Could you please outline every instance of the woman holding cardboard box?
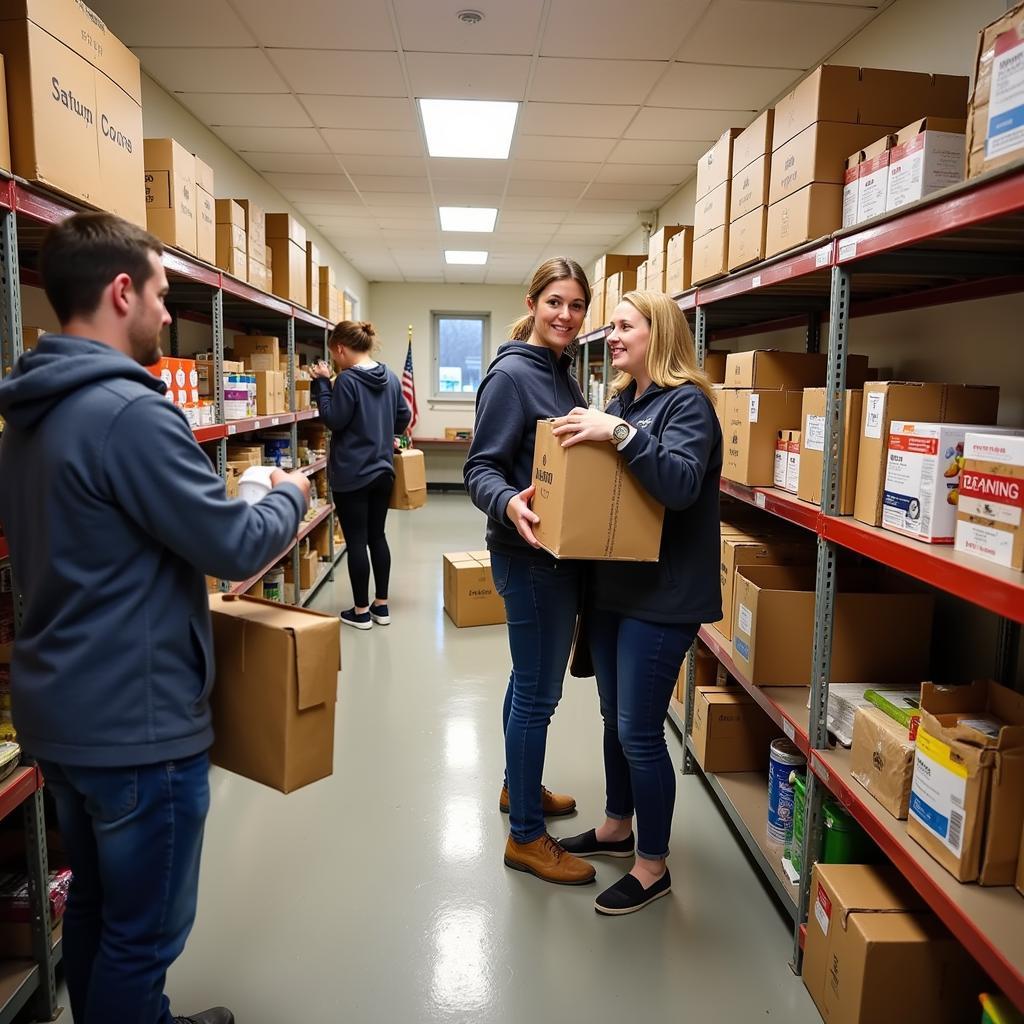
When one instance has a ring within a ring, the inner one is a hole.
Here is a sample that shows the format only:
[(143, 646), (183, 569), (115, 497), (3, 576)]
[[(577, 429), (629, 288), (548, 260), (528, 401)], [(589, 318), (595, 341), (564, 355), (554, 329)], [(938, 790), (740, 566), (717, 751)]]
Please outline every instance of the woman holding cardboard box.
[(487, 514), (487, 537), (495, 586), (505, 603), (513, 665), (503, 709), (507, 778), (499, 804), (510, 815), (510, 833), (504, 855), (506, 865), (558, 884), (586, 884), (596, 876), (592, 866), (568, 853), (548, 835), (544, 818), (574, 812), (576, 800), (547, 791), (541, 786), (547, 728), (560, 696), (573, 636), (580, 589), (580, 563), (559, 562), (542, 550), (531, 528), (540, 520), (528, 507), (534, 493), (532, 470), (537, 420), (565, 415), (584, 400), (565, 351), (579, 333), (591, 296), (584, 271), (573, 260), (559, 258), (548, 260), (536, 270), (526, 300), (529, 313), (513, 326), (511, 343), (502, 346), (478, 389), (475, 428), (464, 476), (473, 503)]
[[(395, 374), (372, 358), (375, 335), (372, 323), (343, 321), (334, 326), (328, 348), (339, 372), (332, 389), (329, 368), (323, 361), (312, 367), (312, 396), (324, 424), (331, 430), (328, 476), (334, 502), (347, 545), (347, 565), (355, 606), (340, 613), (341, 622), (361, 630), (390, 623), (388, 596), (391, 559), (384, 528), (395, 474), (393, 465), (394, 437), (404, 432), (411, 421), (411, 411), (401, 392), (401, 385)], [(376, 596), (371, 606), (369, 598), (369, 578), (372, 563)]]
[[(611, 315), (612, 331), (607, 340), (613, 366), (618, 372), (607, 413), (577, 407), (556, 423), (554, 431), (567, 447), (585, 441), (615, 443), (634, 477), (666, 509), (658, 563), (591, 562), (590, 648), (597, 678), (604, 729), (606, 818), (597, 828), (559, 842), (576, 856), (637, 857), (631, 872), (596, 898), (595, 909), (605, 915), (633, 913), (670, 891), (671, 879), (666, 865), (675, 795), (675, 775), (664, 738), (664, 720), (681, 664), (701, 624), (721, 617), (719, 483), (722, 460), (722, 437), (707, 378), (696, 366), (694, 343), (683, 313), (667, 295), (646, 291), (629, 292)], [(636, 814), (638, 839), (631, 827)]]

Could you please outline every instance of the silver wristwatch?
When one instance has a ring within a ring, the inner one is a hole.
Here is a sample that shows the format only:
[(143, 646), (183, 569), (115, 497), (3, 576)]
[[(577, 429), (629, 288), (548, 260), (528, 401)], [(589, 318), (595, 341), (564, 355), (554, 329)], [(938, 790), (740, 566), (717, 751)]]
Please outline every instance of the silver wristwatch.
[(612, 443), (618, 445), (624, 442), (630, 436), (630, 426), (624, 422), (616, 425), (612, 431)]

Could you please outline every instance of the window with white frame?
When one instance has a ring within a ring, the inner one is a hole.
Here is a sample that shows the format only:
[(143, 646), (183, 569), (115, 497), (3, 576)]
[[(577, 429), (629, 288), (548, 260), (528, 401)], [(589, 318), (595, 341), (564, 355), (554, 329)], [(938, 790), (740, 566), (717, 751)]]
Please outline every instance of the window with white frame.
[(482, 313), (432, 311), (432, 399), (473, 401), (486, 367), (490, 340), (490, 314)]

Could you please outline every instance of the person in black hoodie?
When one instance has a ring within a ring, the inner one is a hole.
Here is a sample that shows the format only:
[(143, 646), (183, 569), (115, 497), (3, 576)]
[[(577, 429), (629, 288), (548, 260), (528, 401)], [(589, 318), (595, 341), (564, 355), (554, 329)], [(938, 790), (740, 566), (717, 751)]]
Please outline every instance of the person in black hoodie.
[[(670, 891), (671, 879), (666, 865), (675, 795), (675, 775), (664, 738), (664, 721), (679, 668), (701, 624), (721, 618), (719, 489), (723, 444), (707, 377), (697, 368), (693, 339), (682, 311), (666, 294), (638, 290), (627, 294), (613, 312), (608, 343), (613, 367), (618, 371), (607, 413), (576, 408), (553, 429), (566, 446), (582, 442), (615, 443), (634, 478), (666, 508), (658, 563), (593, 562), (590, 643), (604, 723), (604, 758), (606, 781), (606, 819), (598, 828), (560, 841), (564, 848), (580, 856), (638, 856), (631, 872), (596, 898), (595, 909), (604, 915), (630, 914)], [(631, 831), (634, 813), (637, 820), (637, 840)]]
[(498, 806), (510, 814), (510, 832), (504, 856), (505, 865), (559, 884), (583, 884), (594, 880), (593, 866), (565, 852), (547, 833), (544, 817), (573, 813), (576, 801), (541, 787), (548, 724), (560, 698), (577, 614), (581, 572), (579, 563), (559, 562), (541, 549), (532, 529), (540, 520), (529, 506), (535, 490), (531, 482), (537, 420), (565, 415), (584, 401), (565, 350), (577, 336), (590, 301), (590, 287), (582, 269), (572, 260), (557, 257), (542, 264), (534, 275), (526, 300), (529, 313), (512, 327), (512, 342), (501, 346), (478, 389), (474, 437), (463, 475), (472, 501), (487, 514), (486, 540), (491, 556), (494, 584), (505, 602), (513, 666), (503, 708), (507, 777)]
[[(399, 380), (385, 365), (372, 359), (375, 333), (372, 323), (343, 321), (335, 325), (328, 347), (339, 372), (332, 389), (328, 365), (322, 362), (313, 366), (313, 396), (322, 420), (331, 431), (328, 478), (347, 547), (347, 564), (355, 607), (340, 613), (342, 623), (363, 630), (390, 623), (388, 600), (391, 557), (384, 529), (394, 477), (394, 437), (407, 429), (412, 413), (402, 394)], [(369, 578), (372, 563), (376, 596), (371, 606), (369, 598)]]

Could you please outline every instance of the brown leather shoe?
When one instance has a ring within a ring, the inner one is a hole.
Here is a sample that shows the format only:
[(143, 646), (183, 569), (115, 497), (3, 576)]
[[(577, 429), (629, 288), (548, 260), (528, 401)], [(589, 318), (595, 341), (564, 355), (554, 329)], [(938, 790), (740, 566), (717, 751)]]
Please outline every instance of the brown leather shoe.
[[(545, 817), (559, 817), (571, 814), (576, 811), (576, 800), (568, 795), (554, 793), (542, 786), (542, 809)], [(501, 791), (499, 806), (501, 813), (509, 814), (509, 797), (507, 787), (503, 787)]]
[(530, 843), (519, 844), (510, 836), (507, 841), (504, 859), (505, 865), (516, 870), (530, 873), (543, 880), (561, 885), (581, 885), (594, 881), (596, 873), (593, 866), (566, 851), (550, 836), (545, 834)]

